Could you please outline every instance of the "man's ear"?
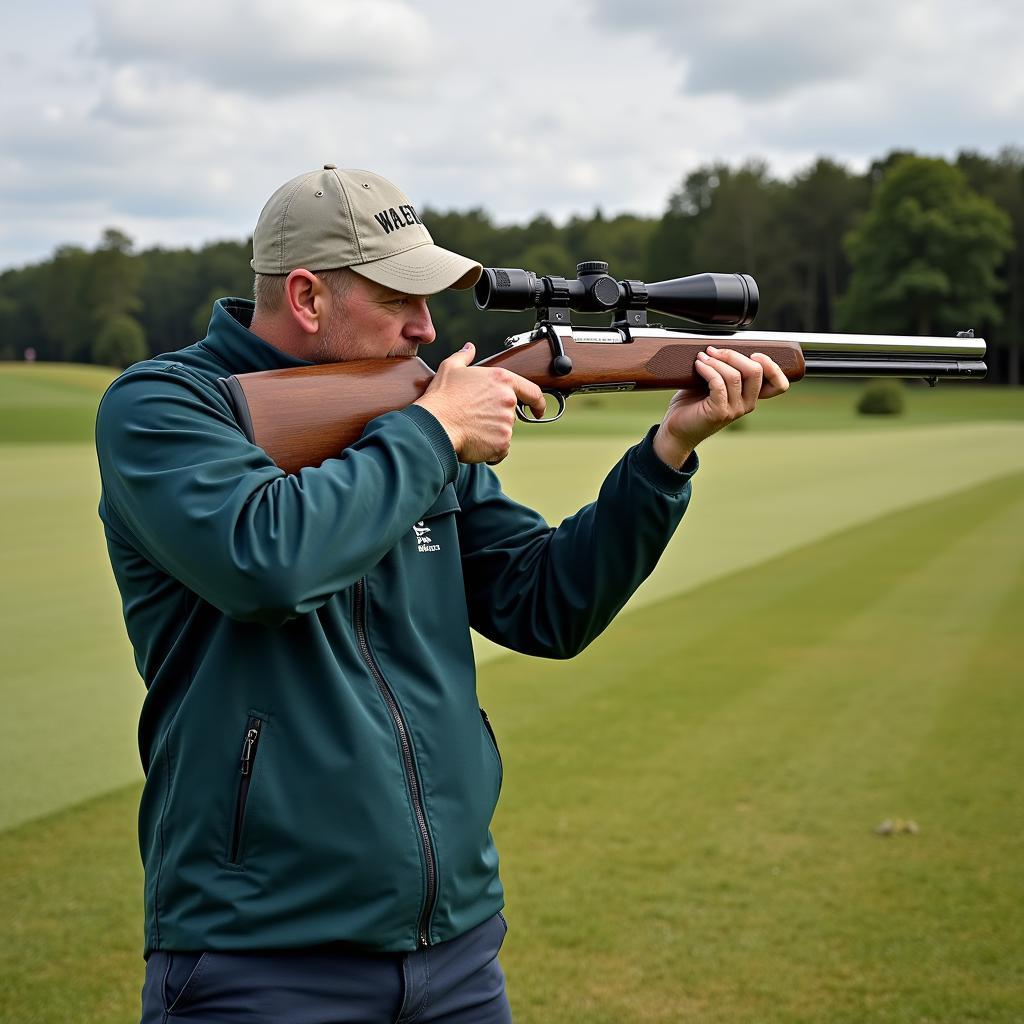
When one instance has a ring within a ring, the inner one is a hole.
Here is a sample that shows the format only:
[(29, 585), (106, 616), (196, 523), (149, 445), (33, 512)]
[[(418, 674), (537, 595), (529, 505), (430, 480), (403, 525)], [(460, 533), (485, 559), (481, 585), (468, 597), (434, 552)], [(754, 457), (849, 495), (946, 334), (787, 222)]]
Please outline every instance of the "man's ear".
[(323, 314), (323, 297), (324, 285), (313, 273), (303, 268), (298, 268), (288, 274), (285, 284), (285, 300), (288, 311), (299, 328), (306, 334), (317, 334), (321, 325), (320, 321)]

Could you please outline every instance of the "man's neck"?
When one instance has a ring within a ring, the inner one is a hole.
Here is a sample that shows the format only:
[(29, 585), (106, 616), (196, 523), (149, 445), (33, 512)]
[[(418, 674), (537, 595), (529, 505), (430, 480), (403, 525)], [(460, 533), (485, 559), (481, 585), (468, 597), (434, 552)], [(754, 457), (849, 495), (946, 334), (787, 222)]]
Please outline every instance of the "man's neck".
[(256, 308), (249, 329), (255, 335), (279, 350), (298, 359), (309, 361), (311, 357), (307, 337), (298, 335), (282, 318), (272, 314), (267, 314)]

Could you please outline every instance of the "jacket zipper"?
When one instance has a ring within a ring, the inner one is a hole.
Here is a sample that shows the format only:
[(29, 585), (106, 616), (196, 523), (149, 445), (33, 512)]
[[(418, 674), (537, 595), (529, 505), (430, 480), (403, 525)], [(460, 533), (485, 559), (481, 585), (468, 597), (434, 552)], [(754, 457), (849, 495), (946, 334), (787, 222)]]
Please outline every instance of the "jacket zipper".
[(235, 864), (240, 863), (240, 846), (247, 799), (252, 779), (252, 771), (257, 750), (262, 726), (262, 719), (251, 715), (247, 720), (246, 733), (243, 742), (240, 760), (240, 777), (229, 857), (229, 862)]
[(413, 756), (409, 730), (396, 700), (370, 650), (365, 627), (366, 605), (366, 582), (364, 577), (357, 582), (355, 592), (355, 625), (358, 644), (363, 657), (372, 674), (397, 730), (410, 797), (419, 832), (426, 865), (426, 890), (417, 929), (419, 946), (424, 947), (429, 945), (429, 926), (436, 899), (437, 877), (433, 844), (422, 799), (422, 791)]

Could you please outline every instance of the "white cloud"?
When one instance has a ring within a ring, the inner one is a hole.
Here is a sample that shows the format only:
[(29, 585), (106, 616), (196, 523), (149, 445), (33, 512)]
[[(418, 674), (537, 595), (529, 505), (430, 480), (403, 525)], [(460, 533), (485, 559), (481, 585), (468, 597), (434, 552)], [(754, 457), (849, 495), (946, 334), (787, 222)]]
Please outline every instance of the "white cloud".
[(409, 4), (397, 0), (291, 0), (288, 4), (275, 0), (178, 0), (173, 4), (147, 5), (131, 0), (95, 0), (96, 53), (116, 66), (129, 67), (147, 63), (218, 86), (263, 96), (300, 92), (328, 85), (400, 91), (409, 87), (428, 66), (433, 48), (433, 33), (427, 20)]
[(171, 129), (200, 132), (212, 122), (225, 120), (242, 112), (244, 106), (234, 94), (221, 93), (200, 82), (185, 80), (160, 68), (133, 65), (113, 69), (101, 85), (90, 116), (99, 122), (111, 122), (121, 127), (164, 131)]
[(710, 5), (699, 0), (634, 0), (626, 7), (617, 0), (588, 0), (592, 21), (609, 33), (640, 36), (679, 64), (681, 85), (690, 96), (714, 92), (733, 94), (757, 105), (823, 83), (854, 82), (861, 86), (902, 77), (915, 81), (922, 92), (936, 81), (953, 82), (970, 94), (996, 82), (1012, 84), (1018, 96), (1024, 76), (1024, 50), (1018, 10), (1001, 0), (974, 0), (968, 7), (958, 0), (869, 0), (823, 5), (817, 0), (735, 0)]

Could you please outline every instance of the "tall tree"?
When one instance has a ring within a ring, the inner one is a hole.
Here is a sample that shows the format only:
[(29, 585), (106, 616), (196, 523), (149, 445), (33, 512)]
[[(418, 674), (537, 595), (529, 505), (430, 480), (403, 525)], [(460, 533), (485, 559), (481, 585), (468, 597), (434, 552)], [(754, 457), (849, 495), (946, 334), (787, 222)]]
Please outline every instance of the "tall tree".
[(828, 332), (833, 330), (836, 305), (839, 297), (846, 289), (850, 271), (843, 243), (844, 237), (868, 208), (870, 197), (870, 183), (867, 177), (855, 175), (842, 166), (826, 158), (819, 158), (810, 168), (797, 174), (787, 191), (783, 215), (794, 244), (793, 270), (799, 279), (800, 299), (798, 306), (801, 330)]
[(131, 238), (117, 228), (107, 228), (104, 232), (100, 244), (90, 258), (90, 307), (95, 332), (115, 318), (136, 313), (141, 306), (139, 291), (142, 267), (138, 260), (132, 256), (133, 243)]
[(75, 246), (61, 246), (53, 258), (35, 267), (26, 268), (28, 273), (26, 298), (30, 317), (37, 324), (38, 336), (32, 343), (42, 360), (87, 360), (98, 325), (94, 312), (92, 284), (92, 257), (85, 249)]
[(204, 246), (197, 254), (197, 293), (190, 305), (190, 313), (194, 311), (195, 304), (203, 298), (212, 288), (218, 284), (226, 289), (225, 294), (238, 297), (252, 297), (253, 271), (249, 263), (252, 255), (251, 241), (218, 241)]
[(142, 307), (138, 315), (153, 355), (175, 349), (196, 339), (192, 319), (196, 306), (202, 298), (207, 281), (197, 282), (198, 261), (197, 254), (191, 250), (168, 250), (157, 247), (143, 252), (137, 257), (142, 268), (139, 292)]
[(847, 238), (847, 249), (854, 269), (849, 290), (841, 304), (840, 323), (845, 329), (928, 335), (938, 332), (952, 334), (959, 328), (998, 323), (1001, 314), (995, 300), (1000, 284), (996, 272), (1012, 242), (1009, 219), (992, 201), (971, 190), (963, 173), (942, 160), (905, 156), (890, 164), (875, 191), (870, 210)]
[(0, 340), (12, 359), (21, 359), (27, 347), (35, 349), (41, 359), (61, 358), (51, 353), (40, 351), (40, 342), (43, 332), (35, 299), (38, 290), (35, 282), (42, 274), (43, 263), (10, 270), (0, 274)]

